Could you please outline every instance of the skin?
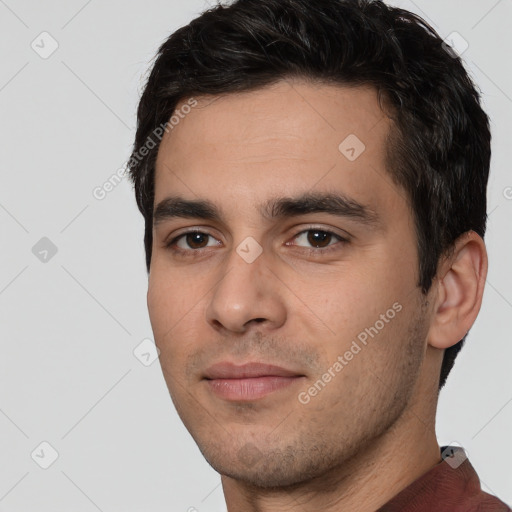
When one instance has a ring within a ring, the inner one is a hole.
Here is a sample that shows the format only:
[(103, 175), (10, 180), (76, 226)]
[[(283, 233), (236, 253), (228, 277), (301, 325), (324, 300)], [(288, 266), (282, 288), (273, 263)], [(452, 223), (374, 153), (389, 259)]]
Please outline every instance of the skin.
[[(198, 105), (163, 138), (156, 163), (155, 205), (172, 193), (187, 199), (210, 199), (222, 210), (223, 222), (191, 218), (171, 218), (155, 225), (147, 302), (165, 380), (179, 416), (211, 466), (220, 473), (228, 511), (374, 511), (441, 460), (435, 430), (439, 375), (444, 349), (458, 342), (473, 324), (480, 308), (487, 267), (484, 241), (472, 231), (457, 239), (452, 256), (440, 260), (437, 276), (426, 298), (418, 287), (418, 258), (413, 218), (404, 192), (393, 183), (385, 167), (386, 139), (392, 124), (379, 107), (375, 90), (369, 87), (346, 87), (286, 80), (257, 91), (198, 99)], [(304, 376), (288, 387), (251, 402), (230, 402), (213, 395), (203, 378), (206, 367), (225, 360), (240, 364), (250, 361), (264, 361), (291, 369)], [(373, 210), (379, 217), (378, 228), (327, 213), (314, 213), (281, 219), (265, 219), (257, 206), (278, 195), (295, 196), (305, 192), (334, 192), (348, 195)], [(377, 322), (396, 302), (403, 307), (306, 405), (298, 400), (299, 393), (306, 391), (350, 348), (357, 335)], [(355, 134), (367, 147), (355, 161), (349, 161), (337, 147), (350, 134)], [(235, 251), (248, 236), (260, 244), (263, 253), (250, 264)], [(188, 253), (178, 254), (164, 244), (193, 227), (209, 235), (195, 244), (184, 236), (176, 245)], [(308, 229), (348, 237), (349, 243), (342, 243), (334, 236), (317, 246)], [(308, 250), (328, 247), (335, 250), (311, 255)]]

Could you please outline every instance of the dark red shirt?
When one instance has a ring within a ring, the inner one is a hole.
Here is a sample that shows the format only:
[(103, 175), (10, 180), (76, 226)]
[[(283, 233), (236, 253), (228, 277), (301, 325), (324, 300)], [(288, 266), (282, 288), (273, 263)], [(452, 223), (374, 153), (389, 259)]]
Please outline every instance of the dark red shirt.
[(511, 508), (497, 498), (485, 492), (481, 488), (479, 477), (467, 458), (463, 449), (458, 447), (441, 447), (441, 451), (443, 460), (403, 490), (378, 510), (377, 512), (511, 512)]

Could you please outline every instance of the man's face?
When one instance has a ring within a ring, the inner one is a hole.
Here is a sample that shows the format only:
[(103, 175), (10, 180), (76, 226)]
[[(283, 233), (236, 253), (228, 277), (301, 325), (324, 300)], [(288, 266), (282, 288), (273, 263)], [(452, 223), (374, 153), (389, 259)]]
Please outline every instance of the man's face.
[[(403, 192), (393, 183), (385, 167), (386, 138), (391, 124), (379, 107), (374, 89), (283, 82), (251, 93), (231, 94), (216, 98), (196, 98), (198, 102), (162, 140), (156, 165), (154, 207), (170, 196), (191, 201), (209, 201), (218, 211), (218, 218), (173, 216), (162, 207), (154, 231), (148, 301), (150, 318), (166, 382), (179, 415), (209, 463), (222, 474), (262, 486), (295, 484), (347, 462), (391, 426), (416, 399), (429, 326), (418, 287), (418, 260), (413, 220)], [(312, 208), (280, 208), (282, 213), (262, 206), (285, 197), (292, 201), (304, 195), (341, 196), (353, 201), (338, 214), (323, 210), (315, 201)], [(234, 379), (235, 374), (213, 374), (210, 366), (223, 362), (239, 365), (255, 361), (284, 368), (288, 373), (271, 370), (259, 371), (260, 377)]]

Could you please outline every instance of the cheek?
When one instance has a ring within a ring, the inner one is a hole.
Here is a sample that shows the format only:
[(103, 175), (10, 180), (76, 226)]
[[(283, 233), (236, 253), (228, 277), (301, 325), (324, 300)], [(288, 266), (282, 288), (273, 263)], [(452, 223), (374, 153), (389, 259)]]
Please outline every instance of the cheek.
[(181, 286), (180, 280), (170, 275), (166, 275), (165, 278), (156, 272), (152, 272), (149, 282), (147, 299), (148, 311), (153, 332), (156, 344), (163, 355), (167, 355), (172, 350), (174, 346), (180, 346), (173, 341), (179, 338), (183, 339), (183, 328), (190, 324), (190, 316), (198, 313), (192, 308), (193, 304), (190, 301), (190, 293), (187, 288)]
[[(321, 374), (316, 376), (307, 384), (317, 389), (308, 388), (303, 391), (317, 393), (319, 398), (311, 401), (310, 412), (320, 413), (329, 410), (346, 421), (347, 425), (372, 424), (371, 415), (376, 411), (383, 415), (390, 413), (403, 405), (417, 377), (422, 353), (422, 333), (414, 330), (421, 322), (411, 321), (411, 316), (414, 312), (410, 305), (387, 303), (381, 308), (377, 308), (369, 314), (367, 310), (356, 312), (360, 317), (346, 325), (339, 323), (337, 334), (327, 348), (328, 353), (324, 359), (325, 364)], [(359, 415), (358, 422), (345, 416)], [(329, 382), (325, 387), (322, 383)]]
[(153, 269), (149, 280), (147, 301), (150, 320), (155, 342), (160, 352), (159, 360), (171, 393), (179, 395), (181, 387), (177, 382), (185, 382), (191, 377), (185, 374), (188, 357), (192, 354), (197, 353), (204, 349), (206, 334), (205, 308), (209, 296), (204, 296), (207, 289), (203, 290), (200, 286), (195, 286), (190, 278), (183, 279), (183, 274), (166, 269), (160, 273), (156, 267), (153, 273)]
[(193, 291), (194, 287), (190, 279), (184, 279), (183, 274), (157, 259), (152, 266), (148, 284), (148, 308), (150, 315), (155, 321), (158, 327), (163, 323), (169, 324), (169, 328), (181, 318), (185, 315), (186, 311), (193, 307), (194, 303)]
[[(399, 294), (398, 290), (393, 289), (388, 280), (379, 279), (381, 275), (390, 275), (381, 270), (367, 266), (361, 268), (354, 266), (333, 276), (329, 281), (324, 283), (321, 294), (310, 294), (306, 302), (310, 302), (331, 329), (337, 333), (344, 334), (366, 327), (370, 321), (374, 322), (380, 313), (384, 313), (387, 308), (391, 306)], [(307, 290), (303, 291), (303, 296), (307, 297)]]
[(173, 297), (170, 288), (165, 284), (163, 280), (158, 278), (158, 275), (153, 268), (150, 275), (148, 288), (147, 301), (148, 311), (153, 332), (155, 336), (155, 341), (159, 341), (166, 329), (169, 329), (172, 325), (172, 320), (173, 302)]
[[(404, 336), (404, 331), (407, 327), (406, 316), (411, 314), (406, 305), (411, 299), (411, 281), (393, 265), (382, 265), (382, 258), (379, 265), (367, 264), (358, 268), (351, 267), (350, 272), (339, 274), (338, 278), (324, 284), (322, 295), (312, 294), (304, 302), (309, 303), (311, 310), (317, 312), (325, 327), (326, 336), (311, 336), (311, 340), (324, 355), (325, 363), (333, 364), (341, 356), (350, 351), (347, 356), (351, 370), (342, 372), (348, 374), (372, 367), (379, 368), (391, 365), (400, 350), (400, 341)], [(305, 288), (303, 297), (307, 297)]]

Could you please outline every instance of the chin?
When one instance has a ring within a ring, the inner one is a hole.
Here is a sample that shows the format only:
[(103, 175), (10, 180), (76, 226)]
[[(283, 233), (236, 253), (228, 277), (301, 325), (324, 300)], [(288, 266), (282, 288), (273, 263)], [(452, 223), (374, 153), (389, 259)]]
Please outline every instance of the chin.
[(268, 453), (262, 453), (253, 444), (249, 443), (237, 452), (233, 453), (227, 450), (214, 453), (200, 448), (202, 454), (213, 469), (220, 474), (252, 487), (268, 489), (278, 489), (298, 487), (305, 482), (325, 474), (330, 468), (328, 458), (322, 458), (318, 461), (308, 458), (301, 460), (297, 458), (296, 451), (291, 445), (285, 451), (275, 451)]

